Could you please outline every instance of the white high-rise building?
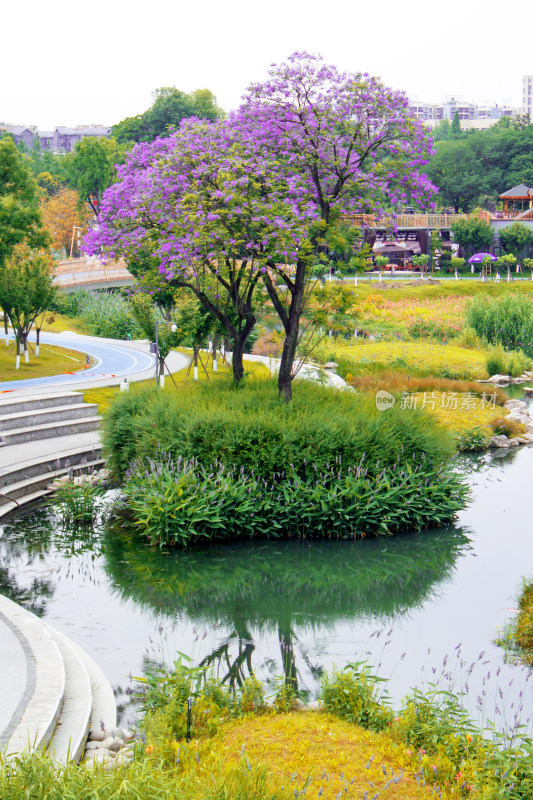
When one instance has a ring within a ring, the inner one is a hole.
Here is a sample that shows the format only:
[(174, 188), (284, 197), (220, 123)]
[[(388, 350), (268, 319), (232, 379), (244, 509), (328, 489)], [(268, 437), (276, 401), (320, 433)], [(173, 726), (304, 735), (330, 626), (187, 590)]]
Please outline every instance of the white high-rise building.
[(523, 76), (523, 86), (522, 109), (522, 113), (525, 115), (529, 115), (531, 120), (533, 121), (533, 75)]

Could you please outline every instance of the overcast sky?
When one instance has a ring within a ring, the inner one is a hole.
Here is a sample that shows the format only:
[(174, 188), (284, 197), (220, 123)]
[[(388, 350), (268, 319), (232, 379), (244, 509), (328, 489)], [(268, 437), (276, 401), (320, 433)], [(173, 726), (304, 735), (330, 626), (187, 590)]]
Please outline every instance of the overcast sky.
[(185, 4), (158, 0), (95, 0), (79, 3), (74, 0), (4, 0), (0, 6), (1, 45), (0, 50), (0, 122), (11, 124), (33, 124), (44, 130), (60, 125), (99, 123), (110, 125), (130, 115), (141, 113), (149, 106), (153, 89), (170, 85), (186, 91), (209, 87), (226, 110), (236, 107), (248, 82), (264, 78), (268, 66), (297, 50), (317, 52), (343, 69), (368, 72), (380, 76), (387, 85), (405, 90), (410, 97), (437, 103), (447, 95), (477, 102), (506, 102), (520, 106), (522, 74), (533, 74), (533, 49), (531, 45), (533, 2), (526, 0), (490, 5), (461, 0), (432, 3), (425, 0), (366, 2), (331, 0), (270, 0), (260, 3), (249, 0), (202, 0)]

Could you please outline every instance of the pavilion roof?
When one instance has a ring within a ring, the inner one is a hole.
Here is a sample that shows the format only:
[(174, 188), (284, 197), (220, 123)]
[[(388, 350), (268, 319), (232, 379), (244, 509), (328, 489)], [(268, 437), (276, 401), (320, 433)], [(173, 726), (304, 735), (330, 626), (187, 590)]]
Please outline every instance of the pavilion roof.
[(532, 190), (523, 183), (519, 185), (512, 188), (499, 196), (501, 198), (506, 198), (529, 199), (532, 195)]

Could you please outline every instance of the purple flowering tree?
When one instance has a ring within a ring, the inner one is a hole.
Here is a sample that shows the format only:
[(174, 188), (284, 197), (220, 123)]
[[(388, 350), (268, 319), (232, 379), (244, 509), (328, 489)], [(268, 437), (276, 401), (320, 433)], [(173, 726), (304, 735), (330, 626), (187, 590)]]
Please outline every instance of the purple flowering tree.
[(142, 259), (148, 254), (158, 263), (161, 278), (172, 286), (188, 288), (225, 329), (232, 344), (234, 377), (238, 382), (243, 376), (243, 357), (244, 345), (256, 321), (256, 295), (261, 276), (268, 273), (266, 265), (275, 265), (299, 247), (317, 213), (299, 176), (273, 159), (264, 159), (264, 148), (237, 125), (226, 121), (211, 123), (192, 119), (184, 123), (175, 134), (148, 144), (138, 144), (117, 171), (117, 181), (104, 195), (97, 228), (88, 235), (85, 245), (90, 253), (104, 252), (114, 257), (121, 254)]
[(291, 396), (291, 384), (308, 268), (325, 251), (325, 237), (330, 226), (337, 224), (342, 215), (348, 213), (373, 213), (379, 216), (401, 202), (408, 202), (422, 209), (435, 207), (431, 201), (435, 189), (422, 171), (431, 153), (431, 144), (421, 123), (412, 116), (404, 93), (387, 88), (377, 79), (361, 73), (342, 73), (319, 57), (303, 53), (294, 53), (284, 64), (271, 66), (267, 80), (250, 86), (239, 111), (231, 117), (232, 124), (246, 132), (262, 152), (265, 161), (276, 160), (287, 173), (299, 178), (296, 201), (314, 212), (306, 236), (296, 240), (296, 247), (283, 253), (286, 267), (272, 260), (263, 278), (271, 300), (283, 324), (285, 336), (279, 374), (279, 392), (288, 400)]
[(318, 57), (296, 52), (281, 66), (272, 66), (267, 81), (250, 86), (240, 109), (225, 121), (213, 123), (190, 119), (172, 136), (136, 146), (118, 171), (117, 181), (104, 195), (98, 229), (89, 236), (88, 251), (106, 250), (112, 255), (149, 256), (157, 262), (161, 278), (172, 285), (188, 287), (225, 328), (232, 343), (234, 379), (242, 378), (244, 344), (255, 323), (258, 285), (263, 283), (285, 330), (278, 382), (280, 395), (290, 401), (301, 315), (309, 292), (309, 268), (326, 256), (328, 232), (347, 213), (389, 213), (396, 203), (408, 202), (422, 209), (432, 206), (433, 187), (422, 170), (428, 160), (431, 146), (421, 123), (410, 115), (407, 97), (365, 74), (341, 73)]

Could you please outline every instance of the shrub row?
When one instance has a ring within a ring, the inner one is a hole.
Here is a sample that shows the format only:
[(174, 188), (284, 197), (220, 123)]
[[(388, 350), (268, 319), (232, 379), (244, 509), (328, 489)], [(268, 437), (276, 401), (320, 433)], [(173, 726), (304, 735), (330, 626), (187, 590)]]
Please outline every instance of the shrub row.
[(508, 294), (500, 297), (491, 297), (486, 295), (474, 297), (468, 307), (466, 315), (466, 322), (478, 335), (493, 344), (499, 343), (509, 348), (525, 348), (530, 351), (533, 346), (533, 303), (530, 297), (517, 294)]
[(427, 466), (437, 468), (454, 453), (454, 444), (450, 433), (423, 411), (403, 411), (396, 406), (380, 414), (371, 399), (364, 399), (353, 393), (336, 391), (305, 381), (296, 383), (292, 404), (287, 405), (279, 401), (275, 382), (266, 380), (251, 383), (238, 390), (218, 380), (215, 388), (205, 385), (185, 388), (175, 395), (153, 389), (131, 390), (118, 396), (106, 414), (104, 425), (104, 440), (109, 466), (117, 479), (121, 479), (130, 463), (137, 458), (154, 458), (159, 449), (174, 458), (194, 459), (207, 466), (218, 462), (229, 468), (244, 468), (247, 473), (270, 480), (287, 469), (302, 479), (315, 477), (316, 471), (325, 472), (330, 464), (337, 463), (344, 468), (355, 467), (364, 456), (369, 475), (378, 475), (384, 468), (407, 463), (424, 455)]
[(386, 468), (377, 476), (370, 478), (364, 460), (355, 468), (344, 469), (336, 463), (323, 473), (313, 466), (314, 476), (302, 480), (292, 468), (270, 481), (241, 470), (229, 469), (220, 463), (206, 467), (196, 461), (174, 460), (169, 455), (159, 454), (156, 461), (148, 459), (135, 461), (128, 471), (123, 489), (123, 502), (131, 522), (154, 544), (160, 546), (202, 543), (215, 539), (301, 537), (352, 539), (369, 535), (388, 535), (407, 530), (415, 531), (449, 522), (464, 505), (469, 490), (457, 474), (446, 468), (435, 469), (423, 462)]
[(80, 318), (88, 333), (98, 336), (120, 339), (130, 339), (143, 338), (143, 333), (132, 313), (129, 301), (117, 293), (101, 292), (92, 292), (80, 290), (68, 295), (60, 295), (56, 303), (56, 310), (65, 315)]
[(498, 374), (509, 375), (513, 377), (519, 377), (523, 372), (531, 367), (531, 359), (520, 350), (513, 351), (507, 354), (501, 345), (497, 345), (491, 349), (486, 359), (487, 372), (490, 376)]

